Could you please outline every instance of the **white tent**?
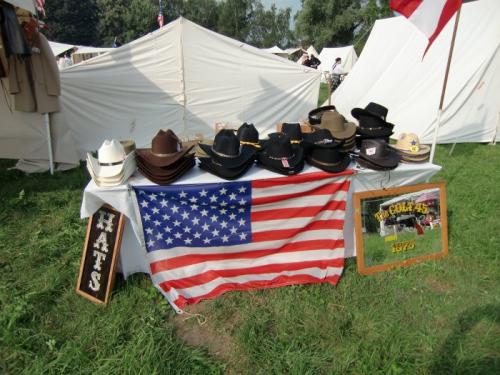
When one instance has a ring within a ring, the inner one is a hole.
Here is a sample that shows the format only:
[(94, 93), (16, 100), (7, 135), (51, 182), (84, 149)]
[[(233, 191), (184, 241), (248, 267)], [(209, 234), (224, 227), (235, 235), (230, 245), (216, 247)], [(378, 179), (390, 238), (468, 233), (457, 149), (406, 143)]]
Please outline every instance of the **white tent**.
[(50, 41), (49, 42), (50, 48), (51, 48), (54, 55), (55, 56), (57, 56), (65, 52), (74, 48), (75, 48), (75, 46), (70, 44), (61, 43)]
[(180, 136), (192, 136), (200, 133), (212, 137), (214, 133), (214, 123), (225, 122), (238, 125), (245, 121), (254, 123), (262, 135), (274, 131), (278, 122), (300, 120), (306, 118), (308, 111), (316, 106), (319, 92), (320, 73), (313, 69), (307, 68), (203, 28), (183, 18), (179, 18), (151, 34), (107, 53), (61, 71), (62, 94), (61, 112), (54, 115), (54, 123), (68, 125), (82, 157), (85, 151), (97, 149), (105, 138), (134, 138), (138, 147), (149, 146), (152, 138), (160, 128), (170, 128)]
[(24, 9), (29, 11), (33, 14), (35, 14), (36, 10), (35, 11), (34, 1), (32, 0), (4, 0), (4, 1), (13, 5)]
[(319, 56), (321, 63), (318, 68), (321, 72), (331, 72), (332, 67), (335, 62), (335, 59), (339, 57), (342, 59), (342, 65), (343, 69), (346, 73), (350, 72), (353, 67), (357, 61), (358, 57), (355, 50), (353, 46), (325, 48), (327, 47), (323, 48)]
[[(352, 108), (363, 107), (370, 102), (377, 102), (389, 108), (388, 120), (396, 125), (395, 136), (403, 132), (416, 132), (423, 143), (432, 142), (450, 42), (455, 19), (451, 19), (422, 60), (423, 53), (427, 44), (426, 38), (410, 23), (401, 16), (377, 21), (355, 67), (332, 96), (332, 101), (343, 115), (349, 116)], [(437, 139), (438, 143), (471, 142), (487, 142), (500, 139), (499, 121), (500, 105), (500, 0), (480, 0), (464, 4), (462, 8), (444, 104), (442, 122)]]
[(275, 45), (274, 47), (262, 49), (264, 51), (268, 53), (271, 53), (281, 57), (287, 58), (288, 57), (288, 53), (284, 50), (283, 50), (279, 47)]

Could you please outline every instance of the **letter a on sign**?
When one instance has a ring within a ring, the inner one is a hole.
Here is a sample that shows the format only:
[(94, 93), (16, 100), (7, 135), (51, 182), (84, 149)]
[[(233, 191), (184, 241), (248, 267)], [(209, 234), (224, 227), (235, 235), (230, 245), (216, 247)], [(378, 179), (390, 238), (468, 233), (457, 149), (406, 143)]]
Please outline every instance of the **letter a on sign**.
[(90, 300), (97, 303), (104, 304), (108, 303), (114, 281), (116, 264), (120, 249), (125, 216), (108, 205), (104, 205), (89, 219), (83, 252), (80, 266), (80, 270), (76, 290), (77, 293)]

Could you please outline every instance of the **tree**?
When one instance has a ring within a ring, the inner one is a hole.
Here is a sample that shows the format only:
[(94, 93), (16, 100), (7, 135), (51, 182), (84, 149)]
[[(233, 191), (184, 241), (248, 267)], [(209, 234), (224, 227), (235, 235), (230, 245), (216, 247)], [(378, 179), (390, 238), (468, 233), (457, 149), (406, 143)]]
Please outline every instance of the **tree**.
[(293, 38), (293, 34), (290, 29), (290, 21), (291, 9), (289, 8), (278, 10), (273, 4), (269, 10), (266, 10), (260, 1), (256, 1), (250, 22), (250, 28), (246, 40), (249, 43), (260, 48), (267, 47), (271, 47), (274, 45), (278, 45), (284, 48), (289, 46)]
[(70, 0), (46, 0), (45, 6), (47, 17), (45, 21), (49, 29), (45, 32), (49, 40), (72, 44), (94, 45), (98, 40), (97, 26), (98, 20), (98, 8), (95, 0), (82, 0), (78, 1)]
[(219, 8), (218, 4), (216, 0), (186, 0), (183, 4), (181, 12), (182, 16), (206, 28), (213, 30), (217, 30), (217, 27), (219, 19)]
[(250, 21), (253, 15), (252, 11), (254, 0), (224, 0), (219, 3), (219, 16), (217, 26), (217, 31), (227, 36), (243, 41), (246, 39), (250, 28)]

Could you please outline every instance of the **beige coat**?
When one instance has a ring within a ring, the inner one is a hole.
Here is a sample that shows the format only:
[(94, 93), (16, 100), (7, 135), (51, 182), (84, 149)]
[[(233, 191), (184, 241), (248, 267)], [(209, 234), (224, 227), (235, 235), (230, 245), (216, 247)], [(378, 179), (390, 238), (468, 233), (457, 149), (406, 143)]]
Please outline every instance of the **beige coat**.
[(9, 85), (10, 93), (15, 96), (15, 109), (19, 111), (45, 113), (55, 112), (59, 111), (60, 81), (59, 72), (54, 56), (46, 38), (40, 33), (36, 33), (33, 44), (33, 52), (31, 56), (27, 58), (23, 58), (12, 56), (9, 59)]

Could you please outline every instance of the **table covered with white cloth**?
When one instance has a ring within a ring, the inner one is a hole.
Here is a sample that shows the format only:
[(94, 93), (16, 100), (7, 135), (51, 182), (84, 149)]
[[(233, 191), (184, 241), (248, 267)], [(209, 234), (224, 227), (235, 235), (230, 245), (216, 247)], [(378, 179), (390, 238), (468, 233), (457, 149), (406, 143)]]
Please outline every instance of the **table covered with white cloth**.
[[(140, 215), (138, 211), (132, 186), (156, 185), (136, 171), (127, 184), (109, 188), (100, 188), (91, 180), (84, 191), (80, 217), (85, 218), (92, 216), (103, 204), (109, 204), (127, 217), (121, 245), (119, 265), (119, 271), (126, 277), (137, 272), (150, 273), (149, 264), (147, 260)], [(354, 173), (348, 194), (346, 207), (344, 231), (345, 251), (345, 257), (351, 257), (355, 255), (354, 219), (353, 214), (353, 193), (358, 192), (422, 183), (440, 171), (441, 167), (430, 163), (421, 164), (400, 164), (395, 170), (387, 171), (378, 171), (355, 168), (353, 163)], [(203, 184), (228, 182), (220, 178), (195, 167), (174, 184)], [(248, 171), (240, 180), (249, 181), (274, 178), (283, 176), (255, 166)], [(306, 166), (301, 173), (319, 172), (319, 170), (312, 166)]]

